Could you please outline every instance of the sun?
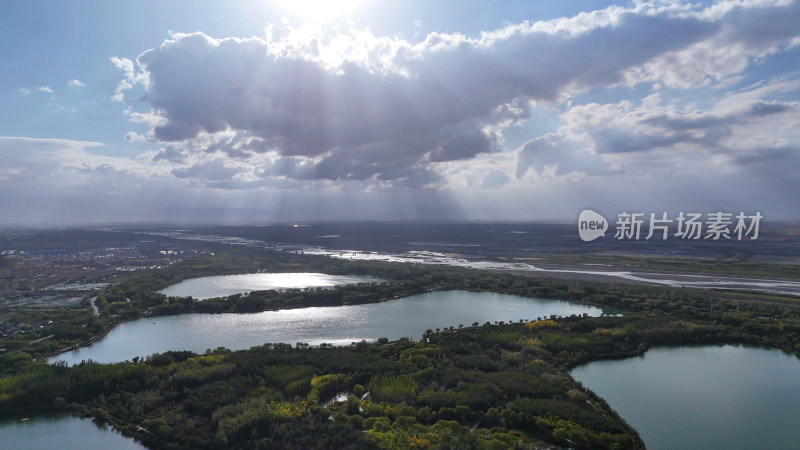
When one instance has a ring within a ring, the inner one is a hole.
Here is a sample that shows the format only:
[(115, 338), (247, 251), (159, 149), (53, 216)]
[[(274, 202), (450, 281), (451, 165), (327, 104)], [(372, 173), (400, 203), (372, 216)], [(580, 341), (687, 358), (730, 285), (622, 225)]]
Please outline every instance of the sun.
[(322, 23), (334, 20), (348, 18), (348, 15), (353, 13), (363, 0), (338, 0), (334, 1), (328, 0), (282, 0), (280, 3), (281, 8), (289, 14), (297, 17), (316, 22)]

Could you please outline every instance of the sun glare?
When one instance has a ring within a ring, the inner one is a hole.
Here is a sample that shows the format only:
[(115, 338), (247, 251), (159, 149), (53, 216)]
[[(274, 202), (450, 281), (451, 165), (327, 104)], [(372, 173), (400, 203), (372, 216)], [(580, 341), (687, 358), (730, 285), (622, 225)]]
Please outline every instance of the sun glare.
[(280, 5), (286, 12), (294, 16), (317, 22), (325, 22), (338, 19), (345, 19), (363, 2), (360, 0), (339, 0), (335, 1), (323, 0), (283, 0)]

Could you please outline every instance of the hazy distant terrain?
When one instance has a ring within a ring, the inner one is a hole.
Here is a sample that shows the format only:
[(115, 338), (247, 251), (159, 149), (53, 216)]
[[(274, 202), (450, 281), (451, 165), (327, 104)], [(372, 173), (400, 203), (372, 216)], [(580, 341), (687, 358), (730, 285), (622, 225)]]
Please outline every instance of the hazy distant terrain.
[(578, 238), (574, 225), (533, 223), (410, 223), (350, 222), (270, 225), (260, 226), (213, 226), (181, 228), (148, 228), (135, 231), (160, 239), (171, 238), (186, 242), (240, 245), (254, 248), (351, 259), (452, 265), (480, 269), (511, 271), (526, 275), (559, 278), (747, 291), (800, 296), (798, 265), (800, 261), (800, 235), (796, 226), (772, 227), (762, 230), (757, 240), (682, 240), (672, 236), (665, 240), (640, 240), (616, 240), (612, 229), (604, 238), (586, 244)]
[(297, 228), (289, 225), (195, 226), (188, 228), (175, 227), (119, 228), (131, 231), (171, 231), (181, 234), (200, 234), (235, 237), (266, 242), (326, 247), (330, 249), (387, 252), (429, 251), (462, 255), (470, 258), (524, 257), (558, 254), (597, 255), (624, 255), (649, 257), (710, 258), (723, 260), (758, 261), (800, 264), (800, 225), (763, 228), (758, 239), (737, 241), (682, 240), (677, 238), (663, 240), (617, 240), (613, 238), (613, 228), (604, 238), (588, 243), (579, 241), (575, 224), (520, 223), (487, 223), (341, 222), (301, 224)]

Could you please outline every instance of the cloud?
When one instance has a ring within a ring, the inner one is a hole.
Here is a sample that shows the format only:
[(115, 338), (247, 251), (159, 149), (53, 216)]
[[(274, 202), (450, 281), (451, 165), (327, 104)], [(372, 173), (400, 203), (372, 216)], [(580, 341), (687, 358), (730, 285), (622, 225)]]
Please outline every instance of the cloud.
[(796, 91), (800, 88), (800, 80), (794, 79), (784, 79), (783, 77), (769, 80), (761, 80), (751, 85), (728, 93), (713, 106), (718, 109), (730, 109), (735, 108), (739, 105), (755, 102), (767, 97), (782, 95)]
[(713, 184), (716, 178), (740, 177), (739, 183), (761, 183), (771, 186), (775, 191), (794, 192), (800, 182), (800, 175), (786, 168), (800, 165), (800, 153), (796, 144), (800, 138), (800, 102), (756, 101), (739, 105), (734, 108), (719, 108), (708, 111), (684, 110), (645, 99), (637, 106), (626, 100), (618, 103), (577, 105), (560, 114), (564, 124), (558, 131), (530, 140), (517, 149), (517, 177), (522, 178), (532, 170), (539, 178), (549, 179), (580, 176), (614, 176), (617, 180), (606, 178), (609, 185), (626, 183), (640, 185), (653, 179), (662, 179), (664, 186)]
[(540, 177), (549, 178), (578, 173), (585, 175), (612, 175), (621, 173), (621, 169), (604, 160), (601, 156), (597, 155), (592, 146), (587, 140), (563, 132), (549, 134), (528, 141), (516, 151), (518, 160), (516, 174), (517, 178), (524, 177), (531, 169)]
[(232, 179), (243, 171), (242, 167), (231, 166), (226, 164), (222, 159), (215, 159), (198, 165), (182, 168), (173, 169), (172, 174), (179, 178), (191, 178), (209, 181), (219, 181)]
[[(111, 149), (94, 142), (0, 137), (0, 182), (11, 195), (0, 196), (0, 209), (45, 221), (65, 217), (115, 221), (159, 218), (204, 220), (431, 219), (473, 218), (490, 219), (572, 218), (579, 207), (592, 206), (612, 212), (621, 207), (650, 210), (755, 207), (796, 218), (800, 205), (800, 121), (800, 83), (796, 69), (800, 32), (796, 24), (798, 1), (728, 0), (701, 3), (638, 1), (554, 20), (512, 24), (473, 35), (436, 32), (409, 40), (373, 35), (369, 30), (286, 24), (267, 28), (264, 38), (212, 37), (202, 32), (172, 34), (160, 45), (139, 54), (109, 58), (121, 75), (110, 96), (132, 126)], [(41, 106), (51, 112), (65, 107), (52, 100), (53, 89), (32, 84), (18, 93), (48, 92)], [(149, 150), (134, 158), (108, 156), (141, 148)]]
[[(233, 130), (238, 137), (231, 142), (249, 141), (248, 153), (274, 150), (282, 155), (313, 159), (319, 179), (404, 181), (433, 179), (429, 164), (469, 158), (498, 150), (496, 137), (487, 129), (525, 118), (525, 100), (538, 99), (553, 100), (570, 85), (588, 87), (619, 82), (625, 69), (645, 62), (660, 53), (677, 49), (712, 33), (715, 27), (694, 18), (648, 15), (612, 7), (591, 17), (559, 22), (548, 29), (540, 23), (515, 26), (471, 40), (461, 35), (432, 34), (419, 44), (381, 38), (351, 30), (350, 34), (302, 36), (309, 30), (292, 30), (280, 41), (257, 39), (214, 39), (201, 33), (177, 34), (158, 48), (146, 51), (137, 58), (138, 73), (132, 61), (120, 57), (110, 60), (125, 73), (113, 99), (122, 101), (123, 93), (139, 81), (148, 86), (145, 98), (166, 121), (153, 129), (154, 138), (163, 142), (190, 142), (200, 136)], [(632, 45), (623, 36), (642, 33), (647, 45)], [(673, 39), (659, 38), (668, 33)]]
[(20, 137), (0, 137), (0, 183), (6, 192), (14, 194), (0, 196), (0, 209), (14, 212), (3, 217), (0, 222), (22, 224), (40, 223), (44, 224), (87, 223), (152, 220), (156, 218), (168, 218), (181, 211), (181, 203), (192, 198), (189, 191), (181, 186), (180, 182), (170, 175), (167, 168), (127, 158), (99, 154), (105, 146), (98, 142)]
[(800, 3), (793, 1), (722, 1), (700, 11), (688, 11), (687, 15), (707, 23), (714, 24), (716, 31), (709, 37), (682, 48), (659, 55), (640, 67), (633, 68), (625, 74), (630, 82), (654, 81), (677, 87), (685, 88), (707, 84), (741, 73), (753, 59), (769, 56), (793, 45), (792, 41), (798, 37), (797, 18), (800, 14)]
[(487, 174), (484, 178), (481, 187), (484, 189), (498, 189), (503, 187), (507, 185), (510, 179), (503, 171), (496, 170)]
[[(444, 191), (459, 184), (500, 194), (518, 189), (567, 183), (598, 188), (604, 182), (620, 198), (654, 192), (654, 188), (630, 188), (655, 181), (684, 193), (705, 180), (730, 182), (737, 175), (762, 184), (760, 193), (793, 190), (798, 178), (784, 169), (797, 161), (798, 105), (775, 97), (797, 91), (795, 76), (765, 81), (726, 94), (736, 100), (708, 100), (709, 85), (720, 94), (745, 79), (750, 67), (795, 45), (800, 33), (788, 18), (797, 17), (798, 2), (722, 1), (707, 7), (675, 2), (635, 2), (629, 7), (616, 6), (568, 18), (512, 25), (474, 37), (434, 32), (418, 42), (372, 35), (368, 30), (330, 29), (307, 25), (268, 29), (266, 38), (214, 38), (203, 33), (173, 34), (158, 47), (142, 52), (135, 60), (115, 56), (111, 61), (123, 74), (111, 99), (123, 102), (130, 91), (143, 101), (146, 111), (125, 110), (131, 121), (148, 127), (147, 132), (127, 133), (126, 140), (156, 143), (159, 148), (140, 160), (161, 166), (180, 183), (204, 189), (237, 191), (263, 189), (383, 192), (406, 188)], [(514, 149), (505, 149), (505, 132), (532, 123), (532, 108), (557, 113), (563, 124), (530, 136)], [(631, 100), (603, 102), (591, 95), (613, 86), (633, 93)], [(472, 167), (492, 157), (508, 162), (503, 168)], [(642, 101), (632, 98), (640, 92), (651, 94)], [(668, 99), (685, 95), (686, 101)]]
[(115, 94), (111, 98), (112, 101), (119, 102), (124, 102), (124, 92), (132, 88), (137, 83), (141, 83), (146, 86), (147, 85), (147, 81), (144, 75), (135, 71), (134, 63), (130, 59), (117, 57), (108, 58), (114, 66), (123, 71), (125, 78), (119, 82), (115, 90)]
[(67, 86), (70, 87), (84, 87), (85, 85), (84, 83), (77, 79), (72, 79), (67, 82)]
[(117, 171), (138, 176), (148, 176), (163, 173), (163, 169), (126, 158), (93, 154), (88, 150), (105, 145), (97, 142), (56, 139), (45, 139), (21, 137), (8, 137), (0, 136), (0, 180), (9, 185), (20, 183), (34, 185), (38, 183), (49, 184), (56, 177), (65, 189), (71, 183), (94, 183), (91, 179), (80, 174), (98, 169), (104, 172), (111, 168)]
[[(248, 166), (216, 155), (200, 155), (200, 159), (177, 165), (164, 161), (156, 163), (144, 158), (133, 159), (99, 154), (106, 148), (100, 143), (59, 139), (41, 139), (22, 137), (0, 137), (0, 183), (10, 195), (0, 196), (0, 209), (14, 212), (0, 217), (0, 224), (70, 224), (168, 221), (173, 222), (188, 221), (210, 223), (253, 221), (279, 222), (303, 220), (403, 220), (460, 218), (459, 206), (445, 194), (416, 191), (399, 192), (378, 186), (371, 190), (348, 189), (346, 184), (334, 190), (327, 181), (311, 181), (311, 190), (305, 182), (260, 177)], [(271, 169), (277, 172), (297, 169), (285, 161), (277, 160)]]
[[(567, 130), (572, 133), (593, 136), (595, 150), (599, 153), (614, 153), (645, 152), (660, 148), (689, 148), (697, 151), (714, 152), (739, 148), (777, 124), (787, 124), (799, 117), (800, 103), (792, 102), (788, 103), (757, 101), (733, 109), (707, 112), (645, 107), (635, 108), (628, 102), (608, 105), (592, 104), (571, 109), (564, 117), (567, 121)], [(778, 126), (771, 137), (779, 141), (784, 135), (791, 140), (796, 133)]]

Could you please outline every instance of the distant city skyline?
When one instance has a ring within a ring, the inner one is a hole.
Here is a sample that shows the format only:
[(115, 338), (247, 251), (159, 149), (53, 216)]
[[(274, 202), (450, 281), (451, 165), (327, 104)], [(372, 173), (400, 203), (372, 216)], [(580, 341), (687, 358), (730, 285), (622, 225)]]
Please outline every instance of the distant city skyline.
[(0, 2), (0, 102), (0, 225), (48, 225), (179, 222), (217, 223), (368, 220), (501, 221), (574, 221), (583, 209), (599, 210), (611, 218), (621, 211), (761, 212), (764, 222), (800, 221), (800, 2), (774, 0), (697, 2), (661, 1), (605, 2), (350, 1), (115, 2), (111, 3), (23, 1)]

